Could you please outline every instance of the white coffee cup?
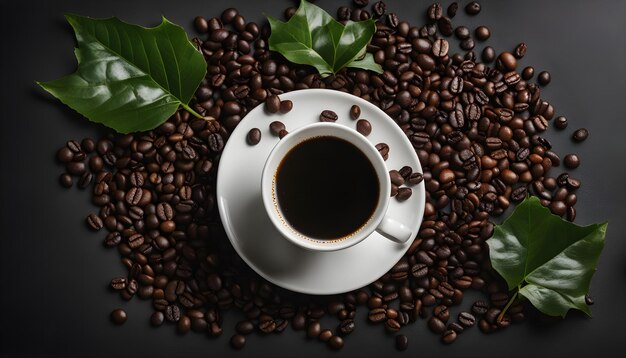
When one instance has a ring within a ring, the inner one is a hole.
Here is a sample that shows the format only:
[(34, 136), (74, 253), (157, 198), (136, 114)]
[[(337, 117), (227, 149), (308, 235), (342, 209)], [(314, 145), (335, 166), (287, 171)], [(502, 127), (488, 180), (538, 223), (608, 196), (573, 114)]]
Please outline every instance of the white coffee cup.
[[(322, 122), (304, 126), (290, 133), (281, 139), (275, 146), (267, 159), (262, 173), (261, 184), (262, 197), (266, 211), (272, 222), (284, 238), (305, 249), (321, 251), (332, 251), (344, 249), (354, 245), (368, 237), (372, 232), (377, 231), (388, 239), (398, 243), (404, 243), (415, 235), (408, 227), (386, 214), (390, 201), (391, 183), (388, 170), (382, 157), (374, 145), (354, 129), (336, 123)], [(345, 237), (335, 240), (319, 239), (302, 234), (290, 225), (282, 213), (276, 193), (276, 173), (281, 162), (290, 150), (300, 143), (309, 139), (323, 136), (335, 137), (349, 142), (361, 151), (371, 163), (376, 173), (379, 184), (379, 196), (377, 205), (369, 219), (358, 229), (353, 233)]]

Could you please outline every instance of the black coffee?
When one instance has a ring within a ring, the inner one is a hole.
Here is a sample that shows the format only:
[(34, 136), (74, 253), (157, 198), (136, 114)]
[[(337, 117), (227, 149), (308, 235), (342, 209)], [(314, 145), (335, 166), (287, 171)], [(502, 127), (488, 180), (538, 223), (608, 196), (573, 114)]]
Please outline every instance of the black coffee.
[(331, 136), (323, 136), (309, 139), (297, 145), (288, 152), (279, 165), (276, 174), (276, 188), (278, 203), (285, 219), (295, 230), (309, 237), (325, 240), (342, 238), (355, 232), (366, 223), (373, 213), (378, 203), (380, 187), (375, 169), (364, 153), (352, 144), (342, 139)]

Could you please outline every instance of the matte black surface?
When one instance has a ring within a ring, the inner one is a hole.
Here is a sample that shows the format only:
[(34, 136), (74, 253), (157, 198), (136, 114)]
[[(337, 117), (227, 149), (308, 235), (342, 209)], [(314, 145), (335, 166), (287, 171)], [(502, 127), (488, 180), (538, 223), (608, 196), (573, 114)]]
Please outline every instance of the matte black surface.
[[(537, 73), (545, 68), (552, 73), (552, 82), (543, 94), (571, 123), (565, 132), (550, 131), (548, 135), (560, 155), (576, 150), (583, 163), (574, 173), (584, 181), (579, 193), (578, 224), (610, 220), (606, 245), (590, 291), (595, 300), (592, 320), (574, 312), (561, 322), (549, 323), (527, 322), (492, 336), (483, 335), (476, 327), (461, 335), (453, 346), (443, 346), (422, 321), (401, 331), (411, 337), (408, 352), (396, 353), (393, 336), (385, 334), (382, 326), (371, 327), (364, 322), (364, 308), (359, 310), (357, 330), (347, 339), (345, 349), (336, 354), (317, 342), (308, 342), (302, 332), (286, 331), (283, 335), (251, 336), (243, 352), (233, 352), (227, 345), (236, 317), (227, 315), (224, 335), (217, 340), (195, 334), (179, 337), (172, 326), (153, 329), (149, 326), (150, 303), (136, 299), (128, 303), (106, 290), (109, 279), (123, 272), (116, 250), (105, 250), (101, 244), (104, 233), (92, 234), (83, 222), (87, 213), (95, 211), (86, 192), (62, 189), (56, 179), (63, 169), (53, 161), (55, 150), (67, 140), (105, 132), (98, 126), (88, 123), (37, 88), (33, 81), (55, 79), (74, 70), (73, 37), (61, 14), (70, 12), (97, 17), (118, 16), (127, 21), (147, 25), (157, 25), (162, 14), (191, 31), (191, 21), (196, 15), (215, 16), (228, 6), (238, 6), (249, 19), (260, 20), (263, 12), (279, 17), (290, 1), (197, 0), (193, 1), (151, 0), (130, 1), (50, 0), (16, 1), (0, 0), (1, 27), (0, 128), (0, 357), (110, 357), (123, 356), (180, 357), (317, 356), (360, 354), (366, 357), (542, 356), (561, 357), (612, 356), (623, 354), (626, 286), (625, 154), (626, 36), (626, 1), (544, 1), (482, 1), (483, 11), (476, 17), (468, 18), (460, 9), (454, 24), (487, 25), (493, 30), (489, 43), (498, 50), (511, 49), (522, 40), (530, 46), (522, 65), (534, 65)], [(413, 23), (421, 23), (428, 1), (388, 1), (388, 8)], [(114, 326), (107, 315), (117, 306), (127, 310), (129, 319), (123, 327)], [(590, 138), (582, 144), (573, 144), (569, 138), (574, 129), (584, 126), (590, 129)], [(317, 2), (332, 13), (349, 0)], [(472, 301), (468, 297), (462, 306), (468, 308)]]

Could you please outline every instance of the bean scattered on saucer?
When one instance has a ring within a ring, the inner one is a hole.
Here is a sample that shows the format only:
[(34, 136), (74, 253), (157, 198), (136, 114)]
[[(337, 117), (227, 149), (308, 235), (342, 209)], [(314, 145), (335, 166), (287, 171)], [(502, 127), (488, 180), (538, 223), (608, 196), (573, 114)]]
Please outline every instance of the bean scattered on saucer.
[(271, 133), (276, 136), (279, 136), (280, 132), (286, 128), (284, 124), (282, 122), (278, 121), (272, 121), (274, 122), (270, 123), (269, 128)]
[(279, 131), (278, 135), (280, 139), (284, 138), (289, 132), (285, 129), (283, 129)]
[(422, 182), (423, 180), (423, 174), (421, 173), (415, 172), (417, 173), (413, 173), (409, 176), (408, 181), (410, 185), (416, 185)]
[(261, 131), (257, 128), (251, 128), (247, 135), (247, 140), (248, 144), (253, 145), (255, 145), (259, 143), (261, 139)]
[(337, 114), (333, 111), (329, 110), (324, 110), (320, 115), (320, 121), (325, 122), (335, 122), (338, 118)]
[(371, 133), (372, 129), (371, 123), (367, 120), (365, 119), (361, 119), (357, 121), (356, 127), (357, 131), (363, 135), (363, 136), (367, 136)]
[(407, 187), (400, 187), (402, 188), (398, 188), (398, 192), (396, 196), (395, 196), (398, 201), (405, 201), (411, 197), (412, 193), (412, 189)]
[(289, 112), (292, 110), (293, 106), (293, 102), (290, 100), (283, 100), (285, 101), (280, 101), (280, 105), (279, 108), (280, 112), (284, 114)]
[(403, 185), (405, 181), (404, 179), (398, 170), (392, 170), (388, 172), (391, 180), (391, 183), (397, 186), (399, 186)]
[(386, 159), (387, 161), (389, 154), (389, 146), (385, 143), (379, 143), (375, 146), (385, 161)]
[(272, 113), (276, 113), (279, 111), (281, 104), (280, 98), (276, 95), (273, 95), (268, 97), (265, 103), (265, 108), (267, 112)]
[(357, 120), (359, 117), (361, 113), (361, 110), (359, 106), (357, 105), (352, 105), (351, 109), (350, 110), (350, 115), (352, 119)]

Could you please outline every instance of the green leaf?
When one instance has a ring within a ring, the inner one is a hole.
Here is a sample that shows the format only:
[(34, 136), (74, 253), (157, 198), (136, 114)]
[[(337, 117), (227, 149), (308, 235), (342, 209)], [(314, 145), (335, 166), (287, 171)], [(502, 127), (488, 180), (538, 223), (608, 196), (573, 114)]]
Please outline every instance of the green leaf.
[(167, 120), (181, 105), (197, 116), (187, 105), (206, 73), (206, 61), (189, 40), (183, 28), (163, 18), (159, 27), (147, 28), (122, 22), (118, 18), (96, 19), (68, 14), (66, 18), (75, 31), (78, 47), (75, 52), (79, 67), (76, 72), (60, 79), (38, 84), (64, 103), (92, 121), (101, 123), (122, 133), (152, 129)]
[(280, 53), (291, 62), (314, 66), (322, 76), (335, 74), (344, 67), (353, 67), (371, 70), (378, 73), (382, 73), (382, 67), (375, 63), (371, 54), (362, 59), (366, 49), (376, 29), (375, 23), (373, 19), (357, 22), (348, 21), (345, 26), (337, 21), (322, 9), (306, 1), (302, 0), (300, 6), (292, 17), (285, 23), (269, 16), (268, 19), (272, 30), (269, 40), (269, 49)]
[(487, 240), (492, 266), (506, 281), (510, 289), (519, 288), (518, 293), (528, 299), (534, 306), (547, 315), (564, 317), (570, 308), (581, 310), (591, 316), (590, 308), (585, 304), (585, 296), (588, 292), (591, 279), (595, 271), (604, 243), (607, 223), (580, 226), (566, 221), (552, 213), (540, 204), (539, 198), (529, 197), (522, 202), (502, 225), (496, 226), (493, 237)]

